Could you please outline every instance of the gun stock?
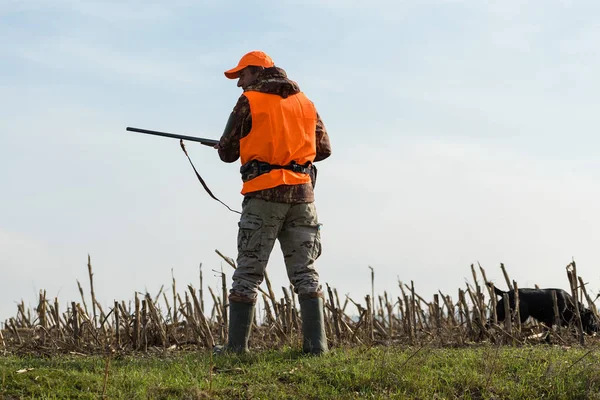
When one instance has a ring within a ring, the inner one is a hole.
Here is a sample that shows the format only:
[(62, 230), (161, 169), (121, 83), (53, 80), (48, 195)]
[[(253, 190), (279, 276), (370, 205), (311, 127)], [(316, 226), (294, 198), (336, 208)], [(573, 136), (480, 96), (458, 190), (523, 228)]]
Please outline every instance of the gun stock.
[(153, 135), (186, 140), (198, 142), (204, 145), (214, 147), (220, 141), (212, 139), (201, 138), (190, 136), (176, 134), (143, 129), (131, 127), (127, 127), (126, 130), (129, 131), (140, 133)]

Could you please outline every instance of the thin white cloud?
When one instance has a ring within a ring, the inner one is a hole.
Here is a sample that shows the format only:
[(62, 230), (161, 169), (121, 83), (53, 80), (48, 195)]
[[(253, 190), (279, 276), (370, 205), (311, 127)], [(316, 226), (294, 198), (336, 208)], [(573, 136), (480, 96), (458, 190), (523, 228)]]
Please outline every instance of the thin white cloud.
[(225, 6), (226, 2), (218, 0), (203, 0), (199, 1), (191, 0), (151, 1), (131, 0), (115, 1), (61, 0), (5, 0), (0, 5), (0, 15), (6, 15), (19, 12), (52, 12), (71, 13), (101, 20), (125, 23), (153, 23), (176, 19), (181, 9), (193, 7), (208, 7), (212, 8)]
[[(22, 58), (39, 65), (50, 68), (76, 71), (80, 74), (84, 71), (95, 74), (104, 74), (107, 79), (111, 79), (110, 74), (116, 74), (131, 79), (147, 82), (158, 82), (165, 81), (182, 84), (201, 85), (203, 81), (198, 72), (193, 72), (181, 64), (161, 60), (162, 57), (152, 57), (148, 55), (131, 55), (102, 46), (93, 45), (71, 37), (56, 37), (44, 40), (36, 45), (18, 50)], [(208, 63), (213, 62), (210, 58), (206, 58)]]

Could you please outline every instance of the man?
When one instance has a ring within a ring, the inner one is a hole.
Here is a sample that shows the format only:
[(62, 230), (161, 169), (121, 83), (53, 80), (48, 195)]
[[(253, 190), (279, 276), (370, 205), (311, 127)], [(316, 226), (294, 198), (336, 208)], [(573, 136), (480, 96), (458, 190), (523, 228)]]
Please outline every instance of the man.
[(330, 157), (331, 147), (325, 127), (313, 104), (300, 90), (296, 83), (288, 79), (284, 70), (275, 66), (271, 58), (262, 51), (253, 51), (243, 56), (237, 66), (225, 72), (227, 79), (238, 79), (237, 86), (244, 90), (233, 110), (217, 148), (222, 161), (230, 163), (240, 159), (244, 199), (239, 223), (237, 268), (233, 275), (233, 282), (229, 297), (230, 309), (228, 351), (247, 352), (258, 288), (264, 278), (264, 273), (276, 239), (280, 242), (289, 279), (298, 295), (301, 311), (304, 353), (321, 354), (328, 351), (324, 324), (323, 305), (324, 297), (314, 263), (321, 253), (320, 227), (314, 202), (314, 185), (317, 173), (312, 163)]

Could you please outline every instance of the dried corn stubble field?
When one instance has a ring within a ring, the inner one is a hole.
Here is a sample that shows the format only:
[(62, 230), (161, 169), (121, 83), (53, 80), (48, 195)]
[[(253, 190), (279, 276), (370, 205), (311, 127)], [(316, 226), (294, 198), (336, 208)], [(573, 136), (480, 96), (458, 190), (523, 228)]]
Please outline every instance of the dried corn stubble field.
[[(104, 354), (209, 349), (216, 344), (226, 342), (228, 309), (227, 297), (216, 294), (214, 290), (207, 287), (213, 302), (210, 311), (203, 306), (204, 290), (200, 270), (200, 289), (190, 285), (179, 291), (174, 277), (172, 283), (172, 296), (167, 296), (162, 289), (155, 295), (134, 293), (134, 298), (127, 301), (116, 301), (108, 307), (100, 305), (95, 296), (91, 261), (88, 256), (89, 294), (85, 293), (78, 280), (81, 299), (61, 304), (58, 298), (48, 299), (44, 290), (40, 292), (37, 306), (33, 310), (25, 308), (24, 301), (18, 305), (16, 316), (5, 321), (0, 332), (0, 351), (6, 354)], [(325, 323), (331, 348), (342, 347), (384, 345), (395, 345), (456, 347), (479, 343), (486, 343), (515, 345), (542, 342), (543, 327), (534, 322), (521, 325), (516, 315), (500, 324), (496, 321), (486, 324), (496, 305), (496, 297), (488, 283), (484, 268), (471, 265), (473, 281), (457, 291), (455, 299), (449, 294), (439, 292), (428, 299), (418, 294), (412, 281), (408, 284), (398, 282), (400, 296), (392, 297), (385, 292), (380, 296), (367, 295), (362, 299), (340, 298), (337, 290), (326, 285)], [(301, 323), (295, 294), (288, 288), (282, 287), (282, 297), (277, 296), (267, 276), (265, 290), (261, 289), (260, 301), (261, 310), (255, 318), (250, 345), (252, 349), (280, 349), (286, 346), (301, 347)], [(553, 343), (564, 345), (594, 343), (597, 337), (584, 336), (577, 324), (570, 328), (556, 328), (550, 338)], [(587, 292), (582, 278), (577, 276), (576, 265), (574, 261), (567, 266), (567, 276), (572, 292), (598, 316), (593, 300)], [(511, 281), (505, 267), (500, 265), (509, 288), (517, 288), (517, 282)], [(220, 294), (227, 294), (227, 276), (223, 273)], [(233, 260), (216, 251), (226, 262), (235, 268)]]

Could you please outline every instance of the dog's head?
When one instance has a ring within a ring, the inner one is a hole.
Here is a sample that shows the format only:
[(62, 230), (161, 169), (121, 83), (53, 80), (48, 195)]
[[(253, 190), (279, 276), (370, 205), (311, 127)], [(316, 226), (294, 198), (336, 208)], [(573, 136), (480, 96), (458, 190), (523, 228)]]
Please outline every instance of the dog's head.
[(584, 309), (581, 313), (582, 325), (585, 332), (591, 335), (595, 332), (600, 332), (600, 323), (593, 312), (588, 309)]

